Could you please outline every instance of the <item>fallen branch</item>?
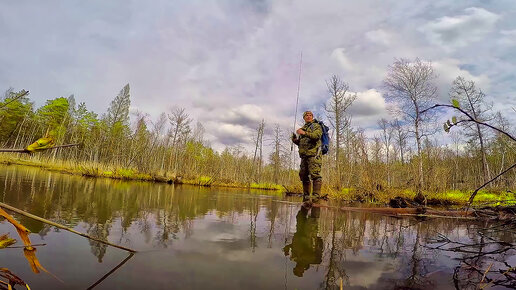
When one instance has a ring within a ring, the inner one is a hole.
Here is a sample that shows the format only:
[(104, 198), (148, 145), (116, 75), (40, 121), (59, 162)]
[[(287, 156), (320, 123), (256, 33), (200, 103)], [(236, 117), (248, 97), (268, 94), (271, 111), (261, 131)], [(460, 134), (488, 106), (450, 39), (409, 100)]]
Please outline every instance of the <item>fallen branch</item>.
[(467, 208), (466, 206), (466, 210), (467, 212), (474, 199), (479, 190), (486, 186), (507, 172), (515, 167), (516, 167), (516, 163), (515, 163), (499, 174), (476, 189), (475, 190), (471, 195), (468, 201)]
[(132, 253), (138, 252), (132, 249), (114, 244), (88, 235), (77, 231), (62, 225), (40, 217), (29, 213), (4, 203), (0, 202), (0, 207), (2, 207), (17, 213), (33, 219), (68, 231), (87, 238), (92, 240), (124, 250), (128, 251)]
[(44, 243), (40, 244), (33, 244), (21, 246), (12, 246), (4, 247), (7, 249), (24, 248), (29, 247), (46, 246), (46, 244)]
[[(34, 152), (31, 151), (26, 149), (1, 149), (0, 147), (0, 152), (4, 152), (19, 153), (25, 153), (29, 154)], [(44, 149), (47, 150), (55, 149), (59, 148), (72, 147), (80, 145), (80, 143), (73, 143), (75, 144), (70, 144), (58, 145)]]

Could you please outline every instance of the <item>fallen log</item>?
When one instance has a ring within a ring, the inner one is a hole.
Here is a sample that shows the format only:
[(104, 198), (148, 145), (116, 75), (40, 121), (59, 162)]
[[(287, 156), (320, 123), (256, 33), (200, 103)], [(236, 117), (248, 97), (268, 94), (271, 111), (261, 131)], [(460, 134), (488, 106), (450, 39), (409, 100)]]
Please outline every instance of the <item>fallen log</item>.
[[(366, 212), (385, 215), (399, 217), (408, 216), (431, 217), (455, 218), (458, 219), (475, 219), (476, 217), (475, 213), (471, 211), (450, 211), (436, 210), (422, 207), (414, 208), (384, 208), (374, 207), (370, 208), (364, 207), (341, 207), (331, 206), (324, 204), (314, 204), (311, 206), (315, 207), (335, 209), (343, 211)], [(303, 204), (299, 202), (282, 201), (275, 201), (275, 202), (298, 205)]]

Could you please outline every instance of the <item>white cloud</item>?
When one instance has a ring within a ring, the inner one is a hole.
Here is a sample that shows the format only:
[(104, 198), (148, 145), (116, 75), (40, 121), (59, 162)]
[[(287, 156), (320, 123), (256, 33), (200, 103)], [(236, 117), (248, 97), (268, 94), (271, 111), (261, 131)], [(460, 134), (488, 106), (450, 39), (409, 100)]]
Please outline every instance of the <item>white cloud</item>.
[(365, 35), (367, 39), (373, 43), (380, 44), (386, 46), (391, 45), (392, 35), (386, 31), (382, 29), (368, 31)]
[(245, 104), (240, 106), (226, 110), (226, 113), (223, 113), (222, 120), (229, 122), (241, 124), (248, 124), (250, 123), (255, 124), (260, 122), (264, 117), (262, 108), (260, 106), (252, 104)]
[(485, 9), (476, 7), (471, 7), (464, 10), (464, 14), (451, 17), (452, 16), (446, 16), (430, 22), (421, 29), (426, 34), (430, 41), (443, 47), (450, 50), (466, 46), (472, 43), (483, 39), (489, 32), (493, 30), (495, 23), (499, 20), (500, 16)]
[(503, 36), (498, 40), (498, 44), (505, 47), (512, 47), (516, 46), (516, 30), (503, 30), (499, 33)]
[(354, 126), (359, 126), (363, 128), (374, 127), (379, 119), (388, 117), (387, 106), (385, 100), (380, 92), (375, 89), (371, 89), (366, 91), (361, 92), (357, 92), (357, 98), (349, 109), (349, 112), (352, 116), (352, 121)]
[(345, 70), (349, 71), (353, 70), (353, 66), (350, 61), (348, 57), (346, 56), (344, 48), (335, 48), (331, 54), (331, 58), (332, 58), (337, 61), (340, 66)]
[(485, 91), (489, 89), (490, 85), (490, 81), (488, 76), (484, 74), (479, 75), (475, 75), (471, 74), (468, 70), (460, 68), (462, 64), (460, 60), (448, 58), (436, 61), (435, 60), (432, 64), (435, 72), (438, 76), (437, 82), (438, 88), (438, 97), (440, 101), (448, 101), (449, 99), (448, 94), (451, 87), (452, 83), (458, 76), (462, 76), (467, 80), (474, 81), (477, 87)]
[(207, 134), (211, 136), (215, 143), (218, 143), (224, 145), (230, 145), (242, 143), (246, 143), (250, 141), (250, 135), (251, 131), (247, 128), (243, 126), (218, 122), (216, 121), (210, 121), (205, 124)]

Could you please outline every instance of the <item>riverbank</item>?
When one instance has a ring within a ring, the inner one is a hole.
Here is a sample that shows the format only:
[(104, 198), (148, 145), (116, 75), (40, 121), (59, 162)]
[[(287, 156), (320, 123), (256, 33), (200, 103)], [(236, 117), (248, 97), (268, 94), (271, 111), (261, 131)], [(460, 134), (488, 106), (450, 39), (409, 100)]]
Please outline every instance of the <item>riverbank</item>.
[[(0, 164), (11, 165), (22, 165), (42, 168), (46, 170), (75, 175), (98, 178), (104, 178), (166, 183), (171, 184), (184, 184), (198, 186), (269, 190), (276, 191), (280, 193), (288, 192), (299, 193), (303, 190), (299, 184), (287, 187), (272, 183), (254, 183), (246, 184), (235, 182), (222, 182), (208, 176), (200, 176), (191, 178), (153, 173), (141, 173), (133, 169), (117, 168), (96, 163), (63, 161), (59, 160), (52, 162), (48, 160), (21, 158), (14, 154), (2, 154), (0, 158)], [(348, 188), (337, 190), (330, 188), (323, 188), (323, 192), (328, 194), (330, 200), (345, 202), (358, 202), (385, 205), (395, 198), (399, 198), (411, 201), (416, 196), (415, 191), (404, 189), (385, 189), (380, 191), (370, 192), (358, 189)], [(467, 204), (471, 192), (456, 190), (450, 190), (445, 192), (425, 192), (430, 206), (459, 206)], [(516, 195), (511, 191), (483, 191), (478, 192), (473, 205), (477, 206), (516, 205)]]
[[(416, 191), (407, 189), (386, 189), (372, 193), (364, 190), (344, 188), (339, 191), (330, 191), (330, 195), (333, 199), (345, 201), (354, 201), (383, 204), (390, 204), (393, 199), (412, 201), (416, 196)], [(467, 204), (472, 191), (450, 190), (443, 192), (433, 192), (425, 191), (423, 192), (427, 199), (427, 205), (432, 206), (461, 206)], [(477, 193), (472, 206), (483, 206), (516, 205), (516, 195), (513, 191), (495, 190), (490, 191), (482, 190)]]
[(210, 187), (223, 187), (268, 190), (273, 190), (281, 192), (284, 190), (283, 186), (271, 183), (254, 183), (246, 184), (235, 182), (228, 183), (218, 181), (211, 177), (207, 176), (200, 176), (192, 178), (188, 178), (180, 176), (165, 175), (157, 173), (142, 173), (133, 169), (117, 168), (96, 163), (63, 161), (59, 160), (52, 162), (44, 160), (20, 158), (10, 154), (0, 155), (0, 164), (11, 165), (21, 165), (25, 166), (38, 167), (46, 170), (68, 174), (88, 177), (101, 178), (106, 178), (122, 180), (129, 180), (155, 182), (173, 184), (183, 184)]

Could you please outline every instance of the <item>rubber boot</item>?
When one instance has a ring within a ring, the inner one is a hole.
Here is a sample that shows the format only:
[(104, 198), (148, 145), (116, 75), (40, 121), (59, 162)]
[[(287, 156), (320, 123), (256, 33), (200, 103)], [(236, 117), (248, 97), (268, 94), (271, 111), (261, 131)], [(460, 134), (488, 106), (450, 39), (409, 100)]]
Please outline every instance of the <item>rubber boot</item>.
[(306, 182), (303, 182), (303, 202), (309, 201), (311, 185), (310, 181)]
[(321, 196), (322, 179), (320, 177), (319, 179), (313, 180), (313, 185), (312, 198), (314, 203), (316, 203), (320, 200)]

